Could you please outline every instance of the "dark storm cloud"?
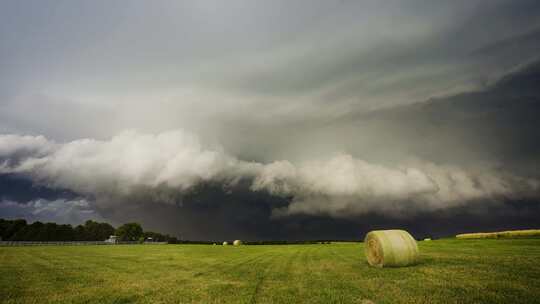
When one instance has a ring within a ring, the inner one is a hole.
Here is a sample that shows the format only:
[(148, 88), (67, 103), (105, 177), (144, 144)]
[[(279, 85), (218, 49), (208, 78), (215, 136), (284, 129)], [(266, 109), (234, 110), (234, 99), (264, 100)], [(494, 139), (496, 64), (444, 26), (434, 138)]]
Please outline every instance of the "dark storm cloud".
[[(238, 160), (218, 148), (208, 150), (191, 134), (179, 131), (153, 135), (130, 132), (118, 136), (109, 141), (84, 140), (54, 145), (43, 139), (36, 140), (49, 149), (48, 154), (33, 145), (32, 137), (21, 138), (20, 149), (15, 136), (7, 137), (3, 147), (15, 154), (22, 149), (35, 152), (35, 156), (15, 165), (4, 164), (4, 170), (23, 175), (45, 185), (64, 188), (93, 197), (92, 207), (117, 223), (136, 218), (150, 226), (193, 238), (223, 238), (232, 234), (252, 238), (300, 238), (302, 231), (313, 238), (325, 238), (333, 233), (323, 230), (334, 231), (344, 228), (343, 234), (337, 233), (333, 236), (349, 237), (353, 226), (388, 225), (403, 225), (427, 234), (425, 227), (432, 223), (458, 217), (461, 223), (453, 228), (446, 226), (432, 233), (445, 235), (481, 222), (484, 228), (531, 222), (538, 210), (538, 170), (537, 165), (538, 135), (539, 93), (536, 83), (540, 73), (537, 63), (505, 77), (485, 91), (440, 98), (423, 103), (348, 117), (345, 122), (360, 123), (355, 132), (379, 133), (379, 146), (364, 139), (375, 153), (380, 153), (393, 142), (393, 153), (415, 155), (434, 163), (417, 160), (402, 168), (368, 162), (345, 155), (312, 163), (275, 162), (267, 164)], [(391, 134), (387, 143), (381, 142), (381, 133)], [(419, 134), (423, 138), (406, 145)], [(333, 131), (334, 125), (325, 126)], [(342, 139), (354, 138), (352, 134)]]
[(77, 194), (64, 189), (52, 189), (48, 187), (36, 184), (26, 178), (20, 176), (5, 174), (0, 174), (0, 201), (25, 202), (30, 201), (36, 198), (39, 198), (51, 201), (60, 199), (69, 200), (76, 198)]
[(37, 184), (26, 178), (19, 176), (8, 174), (0, 174), (0, 218), (5, 218), (12, 219), (23, 218), (29, 221), (54, 222), (66, 224), (78, 224), (89, 219), (98, 220), (102, 218), (92, 205), (91, 200), (82, 197), (71, 191), (64, 189), (55, 189), (42, 185)]
[[(501, 167), (519, 166), (523, 170), (529, 169), (530, 174), (538, 174), (537, 158), (540, 147), (538, 143), (539, 133), (538, 116), (540, 112), (540, 91), (537, 84), (540, 79), (540, 62), (536, 62), (504, 77), (488, 88), (482, 91), (461, 94), (444, 98), (437, 98), (417, 104), (364, 114), (351, 114), (348, 119), (353, 126), (349, 132), (355, 129), (360, 131), (369, 146), (377, 146), (376, 140), (380, 147), (394, 146), (393, 151), (387, 152), (402, 155), (411, 155), (440, 162), (460, 163), (469, 166), (476, 163), (495, 163)], [(396, 157), (386, 156), (382, 148), (369, 151), (361, 151), (366, 154), (373, 153), (381, 154), (387, 159)], [(344, 119), (335, 124), (344, 124)], [(377, 133), (377, 137), (369, 136)], [(330, 130), (336, 130), (330, 125)]]
[[(152, 135), (133, 131), (122, 133), (108, 140), (85, 139), (64, 143), (54, 144), (39, 137), (34, 139), (51, 150), (42, 155), (41, 149), (17, 162), (4, 161), (0, 167), (0, 173), (17, 174), (30, 178), (37, 183), (96, 197), (96, 205), (108, 205), (117, 201), (125, 203), (126, 197), (151, 195), (151, 201), (158, 203), (172, 203), (178, 200), (177, 194), (188, 194), (207, 183), (216, 183), (232, 192), (238, 183), (249, 180), (249, 190), (255, 192), (262, 191), (278, 197), (292, 197), (287, 207), (273, 208), (273, 215), (277, 217), (297, 214), (328, 215), (335, 217), (345, 217), (373, 212), (379, 212), (391, 216), (406, 212), (413, 214), (417, 212), (443, 209), (465, 205), (470, 202), (479, 200), (498, 201), (502, 199), (525, 199), (538, 197), (540, 182), (535, 176), (523, 177), (503, 168), (491, 167), (489, 163), (463, 167), (457, 164), (439, 164), (421, 159), (417, 159), (391, 165), (384, 165), (367, 161), (342, 153), (327, 158), (295, 162), (282, 160), (266, 163), (244, 161), (230, 155), (219, 147), (207, 148), (192, 134), (179, 130)], [(0, 145), (11, 146), (10, 151), (16, 152), (27, 148), (30, 137), (19, 137), (12, 135), (1, 135)]]
[[(540, 7), (535, 0), (517, 2), (499, 1), (428, 3), (424, 1), (280, 1), (264, 2), (242, 1), (205, 3), (176, 1), (161, 1), (150, 6), (143, 2), (113, 3), (98, 1), (81, 4), (69, 1), (10, 2), (2, 3), (0, 31), (3, 43), (0, 47), (0, 128), (3, 132), (43, 134), (55, 140), (76, 139), (83, 137), (108, 138), (130, 128), (154, 133), (179, 128), (195, 131), (203, 140), (223, 142), (233, 141), (250, 136), (240, 126), (267, 131), (271, 127), (304, 123), (320, 126), (329, 118), (338, 118), (350, 112), (421, 101), (433, 96), (446, 95), (477, 88), (538, 57), (534, 35), (540, 28), (539, 16)], [(241, 146), (263, 145), (276, 138), (272, 145), (278, 145), (283, 134), (273, 133), (263, 141), (253, 141)], [(499, 46), (523, 39), (529, 43), (515, 43), (510, 52)]]
[(496, 204), (489, 202), (479, 202), (475, 204), (432, 212), (421, 212), (415, 216), (391, 217), (375, 213), (370, 213), (343, 218), (337, 218), (299, 214), (278, 218), (272, 217), (272, 208), (287, 206), (288, 199), (274, 197), (241, 189), (228, 193), (218, 186), (206, 185), (198, 193), (193, 193), (174, 204), (156, 204), (149, 195), (139, 195), (131, 197), (121, 204), (123, 208), (100, 209), (101, 213), (107, 214), (108, 219), (120, 223), (130, 221), (140, 221), (149, 229), (167, 232), (185, 239), (196, 239), (216, 241), (240, 238), (246, 240), (287, 240), (330, 239), (361, 240), (368, 231), (375, 229), (387, 229), (394, 228), (407, 229), (418, 238), (448, 236), (463, 232), (486, 230), (529, 228), (539, 227), (537, 219), (540, 212), (540, 205), (535, 201), (500, 202)]
[[(438, 2), (414, 1), (252, 1), (204, 2), (162, 1), (148, 5), (145, 1), (115, 2), (97, 1), (82, 3), (67, 1), (8, 2), (0, 4), (0, 135), (0, 173), (10, 175), (0, 181), (0, 195), (5, 203), (0, 216), (25, 211), (53, 218), (74, 217), (89, 210), (116, 223), (136, 219), (155, 228), (196, 238), (224, 238), (232, 233), (254, 238), (352, 237), (354, 228), (384, 227), (393, 224), (421, 232), (433, 223), (443, 223), (437, 234), (452, 233), (478, 223), (484, 227), (523, 226), (538, 214), (539, 177), (539, 57), (540, 5), (534, 0), (514, 1), (495, 0)], [(456, 229), (450, 227), (448, 217), (460, 217)], [(23, 195), (23, 187), (48, 190), (32, 190)], [(62, 216), (62, 204), (68, 212)]]
[(0, 201), (0, 216), (5, 219), (25, 219), (30, 222), (38, 221), (43, 222), (53, 222), (61, 224), (69, 224), (76, 225), (89, 220), (102, 220), (102, 218), (91, 206), (85, 199), (73, 200), (66, 200), (62, 199), (51, 201), (43, 199), (35, 199), (26, 202), (4, 201)]

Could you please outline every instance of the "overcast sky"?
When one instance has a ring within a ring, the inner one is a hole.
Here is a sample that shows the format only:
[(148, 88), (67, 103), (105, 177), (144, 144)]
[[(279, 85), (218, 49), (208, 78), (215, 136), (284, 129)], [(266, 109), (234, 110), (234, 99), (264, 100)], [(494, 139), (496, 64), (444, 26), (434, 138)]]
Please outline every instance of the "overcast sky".
[[(440, 222), (439, 235), (473, 229), (531, 226), (530, 219), (540, 214), (539, 122), (539, 103), (540, 5), (537, 0), (431, 1), (246, 1), (27, 1), (2, 1), (0, 7), (0, 217), (75, 223), (91, 218), (117, 223), (137, 220), (150, 228), (194, 238), (209, 239), (236, 234), (251, 238), (349, 238), (371, 228), (404, 226), (427, 235), (426, 227)], [(447, 219), (459, 215), (459, 225), (450, 227)]]

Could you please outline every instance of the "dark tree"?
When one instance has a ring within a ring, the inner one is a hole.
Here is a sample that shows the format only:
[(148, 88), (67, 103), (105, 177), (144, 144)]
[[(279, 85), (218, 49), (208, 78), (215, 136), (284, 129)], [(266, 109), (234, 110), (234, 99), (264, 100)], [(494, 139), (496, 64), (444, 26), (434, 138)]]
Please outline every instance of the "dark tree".
[(20, 230), (27, 226), (27, 224), (26, 220), (22, 219), (12, 220), (8, 220), (0, 219), (0, 235), (2, 239), (3, 240), (8, 241), (6, 240), (11, 240), (14, 235)]
[(74, 228), (75, 238), (76, 241), (86, 241), (87, 239), (85, 228), (83, 225), (79, 225)]
[(127, 223), (117, 228), (116, 233), (116, 234), (121, 241), (136, 241), (143, 236), (143, 230), (140, 224), (136, 223)]
[(147, 240), (151, 237), (152, 241), (159, 242), (178, 243), (178, 239), (167, 234), (163, 234), (155, 232), (149, 231), (145, 231), (143, 235), (144, 235), (144, 239)]
[(115, 233), (115, 228), (111, 225), (107, 223), (99, 223), (98, 226), (98, 231), (96, 235), (98, 238), (95, 240), (105, 240)]
[(106, 240), (109, 236), (114, 234), (115, 230), (110, 224), (106, 223), (100, 223), (90, 220), (89, 220), (84, 223), (83, 229), (78, 228), (83, 231), (83, 236), (84, 240), (91, 241), (101, 241)]
[(84, 225), (79, 225), (73, 228), (71, 225), (51, 223), (44, 223), (37, 221), (31, 224), (22, 219), (10, 220), (0, 219), (0, 236), (2, 241), (100, 241), (104, 241), (111, 235), (116, 234), (121, 241), (132, 241), (143, 240), (151, 237), (154, 241), (174, 243), (179, 242), (176, 238), (166, 234), (162, 234), (155, 232), (144, 232), (140, 224), (136, 223), (128, 223), (121, 226), (116, 230), (109, 223), (101, 223), (90, 220), (86, 221)]

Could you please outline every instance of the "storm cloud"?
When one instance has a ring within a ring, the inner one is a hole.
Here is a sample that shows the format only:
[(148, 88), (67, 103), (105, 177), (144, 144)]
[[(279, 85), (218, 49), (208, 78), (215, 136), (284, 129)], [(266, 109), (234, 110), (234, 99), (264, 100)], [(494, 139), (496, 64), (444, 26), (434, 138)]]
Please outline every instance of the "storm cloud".
[[(116, 223), (137, 220), (156, 229), (204, 239), (242, 233), (254, 238), (293, 237), (351, 237), (351, 229), (402, 225), (416, 230), (458, 215), (464, 220), (457, 227), (440, 230), (442, 234), (475, 226), (495, 227), (497, 223), (519, 226), (539, 214), (540, 148), (540, 89), (540, 6), (537, 1), (456, 1), (440, 3), (421, 1), (237, 1), (165, 1), (149, 4), (143, 1), (118, 2), (98, 1), (83, 3), (68, 1), (2, 2), (0, 8), (0, 217), (8, 216), (43, 205), (53, 206), (61, 218), (73, 217), (76, 223), (78, 211)], [(61, 204), (70, 211), (61, 216)]]
[[(55, 188), (64, 189), (97, 198), (97, 203), (103, 206), (115, 201), (119, 197), (127, 197), (144, 191), (157, 194), (150, 200), (159, 203), (176, 203), (175, 197), (180, 197), (205, 184), (217, 184), (228, 191), (233, 191), (239, 182), (250, 181), (249, 191), (264, 191), (271, 195), (291, 198), (290, 205), (284, 208), (274, 210), (275, 215), (300, 214), (325, 215), (346, 217), (371, 212), (380, 212), (392, 216), (404, 211), (410, 213), (455, 207), (479, 200), (495, 201), (539, 198), (540, 180), (516, 176), (504, 171), (485, 168), (461, 168), (449, 165), (439, 165), (418, 160), (395, 167), (390, 167), (366, 162), (348, 155), (338, 155), (326, 160), (315, 160), (294, 164), (288, 161), (276, 161), (268, 164), (243, 161), (228, 155), (221, 149), (212, 150), (202, 147), (195, 136), (179, 129), (154, 135), (134, 132), (125, 132), (106, 141), (83, 139), (62, 144), (53, 144), (40, 137), (34, 138), (10, 135), (0, 136), (0, 144), (10, 146), (13, 154), (28, 150), (28, 143), (38, 142), (44, 145), (42, 149), (35, 147), (36, 156), (30, 156), (13, 164), (7, 159), (0, 167), (0, 173), (26, 176), (36, 183)], [(51, 147), (56, 147), (48, 155), (38, 155)]]

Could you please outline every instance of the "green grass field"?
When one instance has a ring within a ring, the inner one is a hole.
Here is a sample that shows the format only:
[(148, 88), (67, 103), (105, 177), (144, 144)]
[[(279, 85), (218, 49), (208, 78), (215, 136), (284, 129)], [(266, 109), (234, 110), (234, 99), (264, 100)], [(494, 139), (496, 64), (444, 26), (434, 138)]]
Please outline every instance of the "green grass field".
[(440, 240), (429, 242), (419, 242), (421, 253), (421, 264), (412, 267), (375, 269), (368, 266), (363, 251), (363, 245), (358, 243), (336, 243), (328, 245), (219, 246), (199, 245), (142, 245), (19, 247), (0, 247), (0, 302), (5, 303), (264, 303), (372, 303), (421, 303), (540, 303), (540, 239), (525, 239), (487, 240)]

